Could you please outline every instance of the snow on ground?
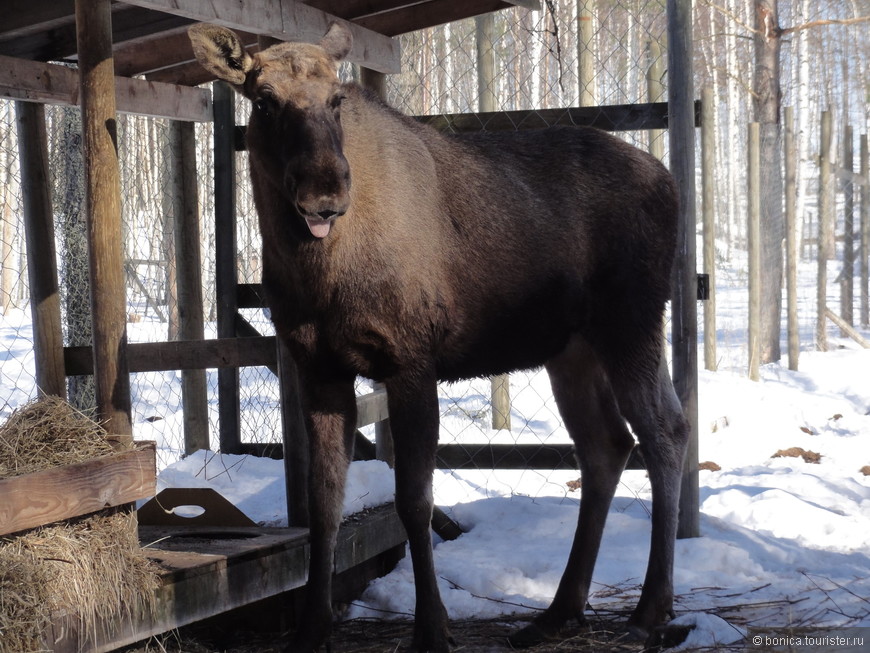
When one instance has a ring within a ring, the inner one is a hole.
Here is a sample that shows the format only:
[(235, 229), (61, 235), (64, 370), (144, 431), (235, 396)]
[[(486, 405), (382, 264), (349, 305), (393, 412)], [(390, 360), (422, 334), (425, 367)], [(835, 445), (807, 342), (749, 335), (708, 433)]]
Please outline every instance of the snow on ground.
[[(833, 336), (830, 353), (801, 352), (799, 371), (789, 371), (784, 363), (764, 366), (760, 383), (749, 382), (739, 361), (746, 358), (738, 328), (730, 326), (720, 333), (721, 371), (699, 373), (700, 460), (716, 463), (718, 470), (700, 472), (701, 538), (677, 541), (675, 577), (677, 615), (696, 626), (687, 647), (721, 643), (739, 627), (830, 626), (870, 626), (870, 478), (860, 471), (870, 460), (870, 351)], [(454, 542), (436, 541), (435, 562), (446, 607), (452, 618), (484, 617), (545, 607), (553, 595), (573, 537), (579, 496), (565, 484), (578, 477), (576, 471), (490, 471), (436, 472), (435, 498), (467, 532)], [(138, 439), (157, 439), (161, 456), (159, 486), (213, 486), (257, 522), (282, 525), (286, 511), (281, 462), (201, 452), (178, 462), (181, 419), (177, 373), (135, 375), (133, 384), (135, 433)], [(487, 380), (441, 388), (442, 436), (461, 442), (509, 442), (568, 441), (551, 401), (545, 373), (511, 375), (514, 430), (494, 433), (488, 428)], [(592, 588), (592, 606), (628, 609), (638, 597), (647, 559), (651, 504), (650, 489), (644, 472), (626, 471), (611, 509)], [(0, 412), (5, 413), (34, 396), (30, 324), (25, 311), (13, 311), (0, 319)], [(406, 557), (391, 574), (373, 582), (350, 612), (350, 617), (410, 614), (414, 603), (411, 563)], [(353, 464), (345, 504), (345, 514), (390, 500), (393, 490), (392, 474), (381, 462)], [(256, 429), (270, 438), (275, 433), (277, 394), (254, 381), (256, 389), (242, 410), (258, 419)], [(723, 324), (745, 324), (745, 287), (734, 283), (719, 296)], [(821, 455), (816, 463), (793, 457), (771, 457), (778, 451), (797, 447)], [(146, 324), (130, 324), (131, 340), (145, 339)]]

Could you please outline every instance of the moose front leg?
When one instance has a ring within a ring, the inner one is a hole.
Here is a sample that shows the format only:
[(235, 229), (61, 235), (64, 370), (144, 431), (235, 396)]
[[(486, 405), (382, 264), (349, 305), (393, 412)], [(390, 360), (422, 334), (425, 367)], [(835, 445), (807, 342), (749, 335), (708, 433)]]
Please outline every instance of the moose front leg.
[(415, 579), (416, 602), (413, 646), (416, 651), (431, 653), (446, 653), (452, 649), (453, 640), (449, 633), (447, 614), (441, 600), (435, 576), (430, 528), (433, 510), (432, 482), (439, 429), (437, 386), (434, 375), (423, 374), (394, 379), (387, 383), (388, 401), (395, 453), (396, 508), (407, 533)]
[(332, 623), (332, 606), (331, 583), (334, 567), (334, 552), (341, 518), (347, 469), (353, 455), (353, 438), (356, 426), (356, 402), (353, 379), (337, 382), (313, 381), (301, 374), (300, 382), (310, 450), (309, 482), (310, 556), (306, 601), (300, 627), (287, 651), (293, 653), (310, 653), (319, 649), (330, 635)]

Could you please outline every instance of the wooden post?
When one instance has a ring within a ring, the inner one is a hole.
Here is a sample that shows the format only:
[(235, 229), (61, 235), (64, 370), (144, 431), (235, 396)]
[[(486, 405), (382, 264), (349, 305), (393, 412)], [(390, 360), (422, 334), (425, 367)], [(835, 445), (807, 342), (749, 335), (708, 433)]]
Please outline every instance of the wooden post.
[[(233, 90), (223, 82), (215, 82), (213, 89), (214, 136), (215, 250), (215, 275), (217, 311), (217, 338), (236, 338), (237, 296), (237, 247), (235, 213), (235, 195), (236, 175), (234, 137), (235, 123)], [(224, 453), (239, 453), (241, 439), (239, 368), (219, 368), (218, 373), (219, 425), (220, 450)]]
[[(170, 167), (170, 176), (177, 272), (176, 277), (179, 326), (178, 335), (180, 340), (201, 340), (205, 339), (202, 288), (200, 233), (200, 217), (197, 188), (195, 126), (192, 122), (170, 121), (168, 150)], [(209, 434), (206, 370), (182, 370), (182, 393), (185, 451), (186, 455), (210, 447)]]
[(826, 110), (822, 112), (819, 163), (820, 171), (818, 225), (819, 234), (818, 239), (817, 309), (816, 340), (817, 348), (821, 351), (827, 351), (827, 341), (825, 311), (827, 307), (826, 295), (827, 289), (827, 261), (830, 254), (827, 250), (833, 205), (830, 195), (830, 158), (831, 152), (832, 118), (830, 111)]
[(40, 104), (20, 101), (15, 103), (22, 188), (34, 347), (36, 384), (40, 396), (53, 395), (66, 398), (66, 380), (63, 356), (63, 341), (55, 248), (55, 243), (44, 106)]
[(862, 178), (862, 184), (860, 194), (861, 237), (860, 287), (861, 323), (865, 327), (870, 325), (870, 302), (868, 302), (868, 291), (870, 284), (870, 275), (868, 269), (870, 262), (870, 151), (868, 151), (868, 134), (862, 134), (860, 140), (860, 166)]
[[(389, 418), (375, 423), (375, 429), (376, 459), (385, 461), (392, 467), (394, 463), (394, 448)], [(379, 72), (361, 66), (360, 71), (360, 83), (373, 92), (385, 102), (387, 98), (386, 83), (386, 74)], [(384, 388), (383, 384), (375, 382), (374, 389)]]
[(715, 142), (716, 138), (714, 120), (714, 95), (712, 86), (705, 86), (702, 90), (701, 146), (702, 158), (701, 170), (702, 186), (703, 261), (703, 269), (709, 279), (709, 294), (703, 306), (704, 318), (704, 353), (705, 369), (715, 371), (718, 367), (716, 346), (717, 342), (716, 323), (715, 264)]
[(798, 253), (796, 205), (796, 180), (797, 158), (794, 136), (794, 107), (785, 107), (784, 112), (784, 156), (785, 186), (784, 190), (786, 234), (786, 275), (787, 299), (788, 366), (790, 370), (797, 371), (800, 347), (797, 307), (797, 257)]
[(697, 306), (695, 184), (695, 143), (694, 94), (692, 76), (692, 0), (667, 0), (668, 37), (668, 85), (670, 168), (679, 186), (680, 208), (672, 306), (672, 345), (674, 386), (689, 424), (690, 436), (681, 487), (678, 538), (699, 537), (698, 434), (697, 368)]
[(493, 12), (475, 17), (476, 55), (478, 82), (479, 112), (491, 112), (497, 110), (497, 96), (495, 86), (495, 58), (493, 45), (495, 25)]
[(91, 312), (93, 324), (93, 352), (98, 416), (108, 433), (132, 439), (130, 387), (126, 353), (126, 308), (120, 201), (120, 176), (118, 159), (110, 0), (76, 0), (76, 31), (81, 94), (83, 148), (85, 159), (86, 199), (91, 290)]
[(843, 161), (841, 169), (844, 173), (842, 186), (844, 197), (844, 232), (843, 267), (840, 282), (840, 315), (847, 324), (853, 325), (854, 275), (854, 185), (853, 181), (854, 163), (853, 128), (847, 124), (844, 128)]
[[(478, 111), (483, 112), (493, 112), (497, 110), (497, 96), (495, 86), (495, 59), (493, 47), (494, 33), (494, 14), (490, 13), (475, 18), (476, 52), (476, 62), (478, 78), (478, 96), (479, 100)], [(509, 376), (505, 374), (490, 377), (491, 384), (492, 428), (498, 430), (511, 428), (511, 418), (509, 386)]]
[[(651, 103), (663, 101), (665, 90), (663, 82), (665, 71), (660, 44), (655, 41), (648, 41), (648, 50), (647, 89), (647, 101)], [(657, 129), (648, 131), (648, 152), (660, 160), (664, 161), (664, 130)]]
[(594, 106), (596, 102), (595, 97), (595, 82), (594, 73), (595, 59), (594, 44), (595, 34), (593, 21), (595, 0), (579, 0), (577, 7), (578, 37), (577, 47), (579, 106)]
[(761, 321), (761, 201), (760, 160), (760, 125), (756, 121), (748, 125), (748, 238), (749, 300), (748, 335), (749, 359), (749, 379), (755, 381), (760, 380), (760, 369), (761, 347), (760, 337)]

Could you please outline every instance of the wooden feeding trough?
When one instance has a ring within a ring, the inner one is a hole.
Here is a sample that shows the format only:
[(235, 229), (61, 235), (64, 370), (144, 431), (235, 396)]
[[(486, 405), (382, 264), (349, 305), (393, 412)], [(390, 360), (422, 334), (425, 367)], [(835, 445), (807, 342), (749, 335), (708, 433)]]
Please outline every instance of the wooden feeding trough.
[[(107, 651), (304, 586), (309, 554), (307, 528), (260, 528), (212, 490), (171, 490), (166, 490), (143, 506), (139, 535), (143, 555), (155, 563), (157, 578), (153, 597), (145, 597), (140, 606), (121, 618), (97, 619), (91, 623), (74, 614), (53, 614), (43, 636), (44, 647), (57, 653), (75, 653)], [(0, 480), (0, 534), (12, 538), (22, 531), (109, 510), (155, 495), (155, 444), (141, 441), (134, 449), (82, 462)], [(342, 527), (335, 559), (337, 596), (348, 598), (372, 579), (387, 572), (404, 554), (405, 534), (391, 504), (351, 518)], [(170, 511), (178, 505), (205, 505), (205, 513), (192, 519), (174, 516)]]

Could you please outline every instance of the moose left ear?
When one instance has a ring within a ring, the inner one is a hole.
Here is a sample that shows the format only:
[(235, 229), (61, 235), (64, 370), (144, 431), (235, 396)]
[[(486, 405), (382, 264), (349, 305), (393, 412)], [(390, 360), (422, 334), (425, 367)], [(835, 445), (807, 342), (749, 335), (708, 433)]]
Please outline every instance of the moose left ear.
[(337, 22), (333, 22), (326, 34), (321, 40), (319, 44), (336, 62), (342, 61), (347, 56), (351, 49), (353, 44), (353, 36), (349, 29), (345, 26)]

